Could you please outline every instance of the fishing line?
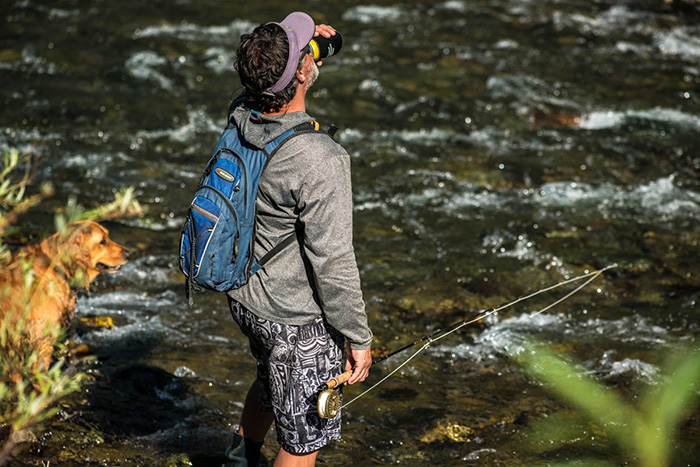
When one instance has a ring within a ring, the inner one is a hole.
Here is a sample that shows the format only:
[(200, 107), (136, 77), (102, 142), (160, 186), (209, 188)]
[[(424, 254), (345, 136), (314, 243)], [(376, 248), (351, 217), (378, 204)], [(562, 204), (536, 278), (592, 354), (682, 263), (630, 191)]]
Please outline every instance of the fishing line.
[[(586, 279), (586, 281), (562, 297), (531, 315), (530, 319), (554, 307), (572, 296), (591, 283), (604, 272), (617, 266), (617, 264), (612, 264), (599, 270), (590, 272), (555, 284), (518, 298), (496, 308), (484, 310), (467, 319), (441, 329), (419, 339), (414, 342), (381, 357), (373, 359), (372, 366), (388, 358), (406, 350), (422, 342), (426, 342), (422, 347), (374, 385), (343, 405), (343, 407), (347, 407), (376, 388), (404, 367), (417, 356), (434, 343), (446, 337), (464, 327), (531, 298), (571, 283)], [(339, 396), (329, 391), (348, 380), (351, 370), (325, 384), (327, 389), (321, 393), (318, 404), (319, 414), (334, 416), (340, 408)], [(347, 378), (340, 378), (346, 374)]]

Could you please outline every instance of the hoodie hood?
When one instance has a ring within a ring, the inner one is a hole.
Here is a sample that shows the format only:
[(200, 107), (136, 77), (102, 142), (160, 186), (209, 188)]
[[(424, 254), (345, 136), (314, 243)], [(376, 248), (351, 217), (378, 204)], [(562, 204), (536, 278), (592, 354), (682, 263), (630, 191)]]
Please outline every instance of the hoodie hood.
[(302, 123), (308, 122), (313, 120), (309, 115), (304, 112), (299, 111), (273, 116), (268, 116), (248, 108), (243, 103), (239, 103), (233, 108), (232, 117), (244, 140), (257, 148), (262, 149), (268, 143), (286, 131)]

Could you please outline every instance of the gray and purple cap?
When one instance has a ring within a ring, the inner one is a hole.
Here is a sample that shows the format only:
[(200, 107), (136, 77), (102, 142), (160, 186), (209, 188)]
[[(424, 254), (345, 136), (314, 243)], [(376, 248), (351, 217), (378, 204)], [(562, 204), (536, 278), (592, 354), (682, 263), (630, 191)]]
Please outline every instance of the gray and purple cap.
[(299, 54), (312, 39), (315, 31), (315, 24), (312, 18), (308, 14), (301, 12), (294, 12), (290, 14), (280, 23), (272, 22), (267, 24), (277, 24), (283, 29), (287, 36), (289, 45), (289, 57), (283, 73), (279, 80), (267, 91), (274, 94), (282, 90), (290, 83), (296, 72), (299, 59)]

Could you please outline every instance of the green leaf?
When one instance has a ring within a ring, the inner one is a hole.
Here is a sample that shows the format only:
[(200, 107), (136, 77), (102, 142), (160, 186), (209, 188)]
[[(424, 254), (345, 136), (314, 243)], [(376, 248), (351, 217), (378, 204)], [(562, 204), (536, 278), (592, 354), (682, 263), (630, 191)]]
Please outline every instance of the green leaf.
[(697, 401), (700, 384), (700, 348), (691, 349), (689, 354), (680, 360), (673, 368), (669, 379), (656, 391), (650, 393), (643, 403), (645, 408), (655, 416), (651, 418), (656, 429), (667, 431), (679, 423), (692, 409)]
[(63, 232), (66, 228), (66, 220), (65, 216), (61, 213), (56, 213), (54, 220), (55, 227), (58, 232)]
[(585, 412), (594, 422), (606, 428), (617, 441), (629, 448), (628, 430), (639, 423), (638, 417), (634, 410), (613, 392), (592, 378), (585, 375), (575, 367), (542, 346), (525, 344), (525, 352), (519, 355), (525, 367), (529, 369), (535, 376), (549, 385), (549, 389), (558, 394), (563, 400)]

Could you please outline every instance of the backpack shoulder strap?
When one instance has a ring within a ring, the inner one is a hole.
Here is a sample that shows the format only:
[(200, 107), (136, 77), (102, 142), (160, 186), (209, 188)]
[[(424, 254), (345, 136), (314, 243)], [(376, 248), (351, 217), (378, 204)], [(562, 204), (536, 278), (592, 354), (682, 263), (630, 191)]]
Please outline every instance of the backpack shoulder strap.
[(271, 259), (276, 255), (283, 250), (288, 246), (292, 244), (296, 241), (298, 236), (298, 232), (296, 230), (290, 234), (278, 243), (263, 256), (257, 263), (262, 267)]
[(283, 133), (265, 146), (264, 150), (269, 160), (281, 147), (281, 146), (294, 137), (305, 134), (312, 133), (317, 133), (326, 134), (334, 140), (334, 136), (338, 129), (337, 125), (331, 125), (328, 131), (321, 130), (318, 122), (314, 120), (299, 124)]

